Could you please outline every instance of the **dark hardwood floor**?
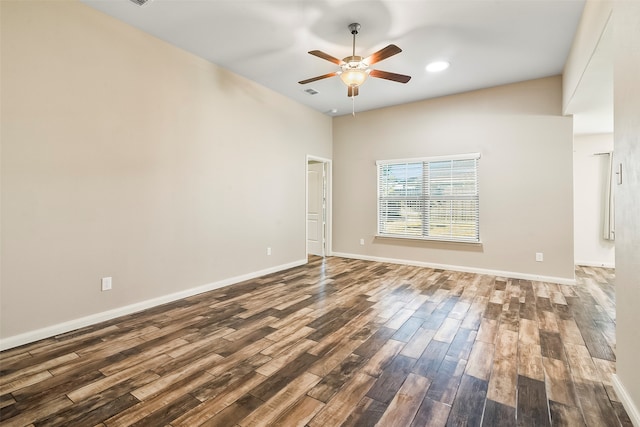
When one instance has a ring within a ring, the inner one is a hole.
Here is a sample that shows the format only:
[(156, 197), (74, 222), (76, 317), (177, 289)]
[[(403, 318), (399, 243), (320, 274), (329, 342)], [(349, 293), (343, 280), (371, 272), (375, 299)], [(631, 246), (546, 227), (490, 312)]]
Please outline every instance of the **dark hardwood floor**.
[(130, 426), (370, 426), (621, 426), (632, 425), (613, 389), (610, 376), (615, 370), (615, 294), (612, 269), (577, 268), (578, 285), (572, 286), (338, 258), (312, 257), (307, 265), (196, 296), (0, 353), (0, 423), (4, 426)]

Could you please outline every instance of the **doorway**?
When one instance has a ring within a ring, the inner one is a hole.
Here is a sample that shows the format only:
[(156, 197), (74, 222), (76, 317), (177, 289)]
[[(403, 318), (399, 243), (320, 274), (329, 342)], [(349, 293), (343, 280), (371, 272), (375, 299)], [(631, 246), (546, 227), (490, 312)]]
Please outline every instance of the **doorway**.
[(315, 255), (323, 257), (330, 255), (330, 183), (331, 161), (326, 159), (311, 156), (307, 156), (306, 180), (307, 196), (306, 223), (306, 237), (307, 255)]

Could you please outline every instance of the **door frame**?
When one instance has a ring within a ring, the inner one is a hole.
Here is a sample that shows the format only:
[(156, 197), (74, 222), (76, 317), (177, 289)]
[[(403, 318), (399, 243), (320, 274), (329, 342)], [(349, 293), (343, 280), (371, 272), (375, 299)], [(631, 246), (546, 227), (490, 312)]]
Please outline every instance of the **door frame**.
[(305, 248), (305, 256), (308, 260), (308, 237), (309, 233), (308, 226), (308, 210), (309, 184), (308, 180), (309, 164), (310, 161), (319, 162), (323, 164), (324, 170), (324, 185), (326, 189), (324, 212), (325, 223), (324, 232), (324, 256), (332, 256), (332, 250), (331, 232), (332, 228), (332, 160), (325, 158), (311, 155), (307, 155), (305, 163)]

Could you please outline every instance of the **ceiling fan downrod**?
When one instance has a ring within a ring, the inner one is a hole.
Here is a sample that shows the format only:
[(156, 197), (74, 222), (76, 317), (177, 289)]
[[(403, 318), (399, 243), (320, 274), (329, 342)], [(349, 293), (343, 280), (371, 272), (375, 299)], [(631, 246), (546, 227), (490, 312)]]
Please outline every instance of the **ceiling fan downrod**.
[(348, 26), (348, 27), (350, 31), (353, 36), (352, 53), (352, 57), (355, 57), (355, 43), (356, 37), (361, 27), (362, 26), (358, 23), (353, 23)]
[[(351, 59), (356, 59), (355, 50), (356, 37), (361, 27), (362, 26), (358, 23), (353, 23), (348, 26), (348, 27), (350, 31), (353, 36), (352, 47), (352, 55)], [(355, 116), (355, 94), (357, 93), (351, 92), (352, 106), (352, 114), (354, 118)]]

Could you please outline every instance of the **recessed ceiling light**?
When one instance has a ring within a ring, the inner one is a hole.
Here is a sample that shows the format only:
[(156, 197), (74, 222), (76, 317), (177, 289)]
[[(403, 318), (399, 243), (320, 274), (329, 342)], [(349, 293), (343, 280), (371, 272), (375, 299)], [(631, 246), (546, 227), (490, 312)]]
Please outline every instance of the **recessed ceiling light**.
[(430, 63), (426, 66), (426, 70), (429, 72), (439, 72), (444, 70), (448, 68), (450, 64), (446, 61), (435, 61)]

